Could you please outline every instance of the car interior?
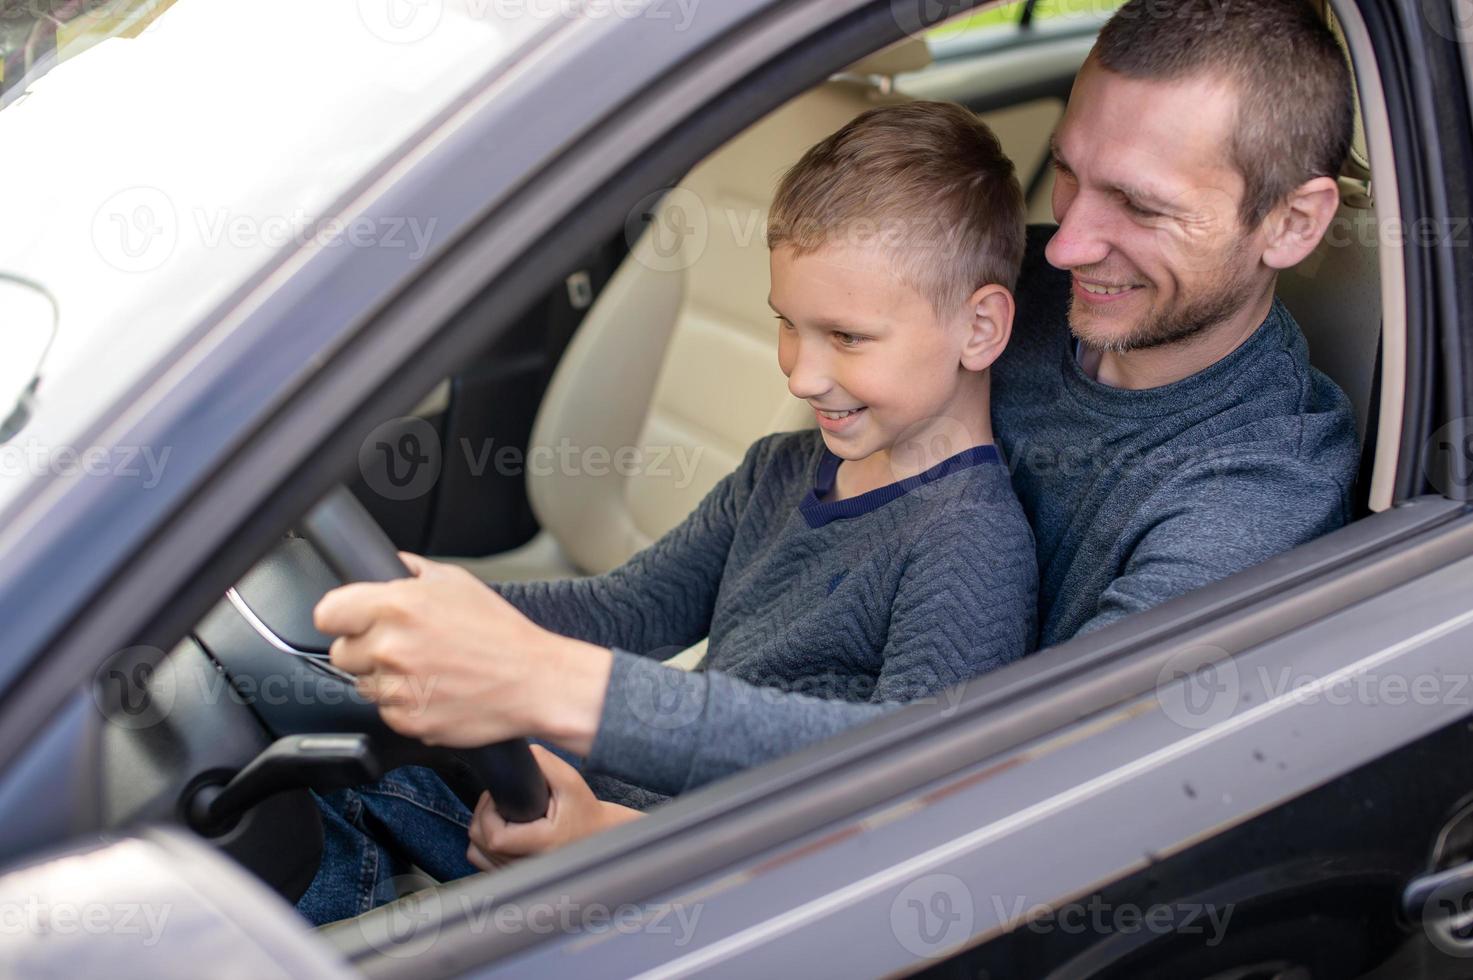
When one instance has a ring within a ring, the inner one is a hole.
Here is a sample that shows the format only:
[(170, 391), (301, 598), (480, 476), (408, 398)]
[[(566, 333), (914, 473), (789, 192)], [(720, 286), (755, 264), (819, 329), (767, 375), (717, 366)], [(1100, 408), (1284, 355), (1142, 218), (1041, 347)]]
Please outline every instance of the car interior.
[[(414, 528), (400, 506), (359, 481), (358, 495), (401, 545), (457, 562), (490, 582), (596, 575), (613, 569), (680, 522), (760, 435), (812, 425), (811, 414), (789, 394), (775, 364), (776, 338), (764, 305), (768, 260), (760, 235), (776, 179), (812, 144), (869, 107), (911, 99), (951, 100), (972, 108), (998, 134), (1026, 189), (1029, 223), (1050, 224), (1052, 173), (1046, 148), (1099, 21), (981, 54), (964, 43), (908, 39), (859, 62), (780, 108), (706, 158), (665, 195), (599, 289), (559, 358), (536, 363), (549, 376), (544, 389), (531, 382), (510, 388), (511, 403), (490, 405), (477, 393), (461, 394), (484, 383), (485, 375), (449, 377), (417, 410), (443, 436), (446, 484)], [(1279, 291), (1308, 338), (1313, 364), (1341, 385), (1354, 407), (1364, 450), (1357, 504), (1362, 514), (1386, 507), (1387, 492), (1373, 493), (1375, 473), (1392, 469), (1391, 450), (1376, 459), (1376, 429), (1395, 411), (1397, 387), (1380, 376), (1400, 363), (1401, 311), (1382, 290), (1382, 267), (1396, 269), (1395, 256), (1380, 256), (1364, 128), (1358, 115), (1353, 150), (1341, 176), (1342, 206), (1334, 228), (1310, 259), (1280, 277)], [(688, 479), (672, 479), (673, 467), (572, 475), (552, 467), (521, 473), (486, 472), (486, 451), (502, 433), (466, 416), (463, 399), (480, 418), (531, 420), (519, 446), (634, 446), (649, 458), (666, 452), (695, 462)], [(483, 493), (465, 502), (451, 473), (481, 461), (481, 482), (498, 484), (498, 500), (529, 509), (535, 521), (491, 551), (470, 549), (484, 537), (456, 531), (485, 512)], [(665, 228), (690, 220), (690, 201), (704, 202), (709, 213), (697, 231), (680, 237), (674, 256), (657, 252)], [(581, 283), (601, 282), (580, 268), (567, 279), (570, 297)], [(699, 645), (673, 661), (687, 667), (699, 659)], [(534, 317), (524, 324), (529, 334), (552, 333)], [(606, 262), (619, 243), (592, 259)], [(553, 295), (545, 306), (556, 311), (561, 296)]]
[[(256, 565), (154, 672), (150, 684), (170, 691), (169, 723), (108, 726), (104, 745), (108, 825), (160, 817), (191, 825), (290, 899), (302, 893), (315, 871), (312, 836), (262, 832), (313, 820), (305, 794), (278, 793), (284, 771), (312, 757), (327, 784), (369, 780), (388, 763), (442, 763), (405, 743), (384, 759), (371, 759), (363, 742), (321, 743), (322, 721), (294, 715), (291, 698), (257, 690), (257, 714), (214, 712), (188, 692), (291, 660), (303, 685), (337, 682), (322, 662), (330, 642), (310, 622), (315, 597), (383, 554), (363, 555), (334, 535), (362, 524), (361, 505), (396, 547), (459, 563), (488, 582), (594, 575), (613, 569), (676, 525), (740, 459), (747, 444), (768, 433), (812, 425), (812, 412), (790, 395), (776, 364), (776, 335), (764, 303), (769, 266), (761, 229), (777, 178), (806, 148), (869, 107), (912, 99), (952, 100), (973, 110), (997, 132), (1024, 185), (1030, 224), (1052, 223), (1048, 140), (1105, 13), (1040, 20), (1026, 29), (1005, 21), (982, 29), (948, 29), (905, 39), (849, 66), (736, 135), (678, 180), (652, 194), (620, 233), (579, 260), (561, 282), (472, 360), (429, 392), (410, 417), (384, 420), (386, 439), (431, 427), (440, 446), (441, 475), (430, 492), (397, 500), (380, 492), (388, 463), (364, 457), (350, 485), (356, 505), (339, 496)], [(1390, 507), (1405, 370), (1405, 314), (1398, 245), (1377, 234), (1378, 222), (1396, 220), (1394, 179), (1378, 181), (1372, 198), (1371, 162), (1391, 159), (1374, 65), (1356, 65), (1361, 86), (1354, 149), (1340, 178), (1343, 203), (1332, 233), (1309, 260), (1279, 278), (1279, 292), (1308, 337), (1312, 361), (1346, 392), (1355, 408), (1364, 452), (1356, 501), (1360, 516)], [(495, 463), (500, 448), (529, 461), (531, 447), (636, 447), (650, 465), (599, 474)], [(462, 796), (526, 763), (518, 758), (450, 760)], [(699, 644), (666, 663), (689, 670), (704, 652)], [(341, 728), (373, 724), (356, 713)]]

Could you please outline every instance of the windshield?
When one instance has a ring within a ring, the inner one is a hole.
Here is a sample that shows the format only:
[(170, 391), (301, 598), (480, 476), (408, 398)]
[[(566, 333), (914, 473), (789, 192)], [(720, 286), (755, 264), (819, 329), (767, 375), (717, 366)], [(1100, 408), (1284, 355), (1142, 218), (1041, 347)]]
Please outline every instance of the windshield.
[[(68, 441), (98, 421), (120, 395), (195, 324), (275, 256), (309, 242), (423, 249), (432, 229), (408, 218), (393, 228), (355, 228), (324, 221), (329, 207), (547, 21), (521, 7), (463, 0), (32, 0), (0, 9), (0, 145), (6, 148), (0, 188), (0, 276), (36, 284), (55, 304), (56, 330), (33, 379), (28, 368), (10, 388), (32, 388), (25, 422), (0, 448), (0, 503), (20, 480), (57, 472), (50, 455), (86, 451)], [(0, 362), (35, 356), (12, 331), (0, 331)], [(7, 417), (20, 392), (6, 390), (0, 418)]]

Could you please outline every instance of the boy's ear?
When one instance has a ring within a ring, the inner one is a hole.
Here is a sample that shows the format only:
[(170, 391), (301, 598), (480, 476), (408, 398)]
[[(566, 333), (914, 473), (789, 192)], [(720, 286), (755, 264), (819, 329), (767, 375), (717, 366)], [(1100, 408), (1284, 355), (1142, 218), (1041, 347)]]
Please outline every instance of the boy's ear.
[(1011, 292), (1000, 284), (987, 284), (976, 290), (967, 301), (968, 331), (961, 353), (961, 364), (966, 370), (979, 372), (988, 369), (1005, 348), (1010, 338), (1016, 303)]

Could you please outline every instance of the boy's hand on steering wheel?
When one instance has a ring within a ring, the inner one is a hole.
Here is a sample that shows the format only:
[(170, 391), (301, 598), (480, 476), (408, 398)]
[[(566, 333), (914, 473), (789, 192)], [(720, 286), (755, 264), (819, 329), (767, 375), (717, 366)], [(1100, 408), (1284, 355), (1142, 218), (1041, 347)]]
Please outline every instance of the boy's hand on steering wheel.
[(598, 800), (581, 775), (576, 769), (539, 744), (530, 747), (549, 785), (550, 799), (546, 817), (526, 823), (509, 823), (500, 817), (489, 794), (481, 795), (470, 824), (467, 860), (482, 871), (491, 871), (517, 859), (541, 853), (642, 816), (640, 811)]
[(358, 691), (378, 704), (385, 723), (398, 732), (432, 745), (474, 748), (518, 736), (542, 737), (584, 755), (592, 748), (612, 665), (611, 651), (542, 629), (464, 568), (401, 552), (400, 556), (414, 577), (387, 582), (354, 583), (329, 591), (314, 609), (314, 624), (323, 632), (337, 636), (330, 648), (331, 663), (358, 676)]

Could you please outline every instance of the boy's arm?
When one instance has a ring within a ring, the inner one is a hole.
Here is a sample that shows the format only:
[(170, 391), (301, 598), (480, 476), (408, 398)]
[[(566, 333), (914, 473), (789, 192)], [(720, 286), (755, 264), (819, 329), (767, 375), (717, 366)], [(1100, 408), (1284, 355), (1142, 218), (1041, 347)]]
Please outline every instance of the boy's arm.
[(978, 540), (948, 540), (956, 523), (944, 523), (926, 533), (914, 548), (892, 607), (890, 633), (878, 682), (868, 702), (833, 700), (752, 685), (715, 671), (689, 673), (638, 660), (616, 649), (602, 714), (587, 765), (670, 796), (781, 756), (877, 718), (902, 704), (924, 698), (1023, 656), (1035, 646), (1037, 629), (1037, 579), (1034, 541), (1019, 507), (999, 507), (994, 521), (965, 524)]
[(827, 700), (809, 695), (753, 685), (717, 671), (683, 671), (616, 649), (603, 709), (586, 766), (666, 795), (676, 795), (714, 780), (782, 756), (883, 715), (899, 705)]
[(600, 576), (549, 581), (494, 583), (491, 587), (531, 620), (551, 631), (606, 647), (617, 647), (660, 659), (673, 655), (706, 637), (718, 590), (737, 524), (774, 437), (768, 437), (750, 446), (740, 466), (720, 481), (684, 521), (621, 566)]

